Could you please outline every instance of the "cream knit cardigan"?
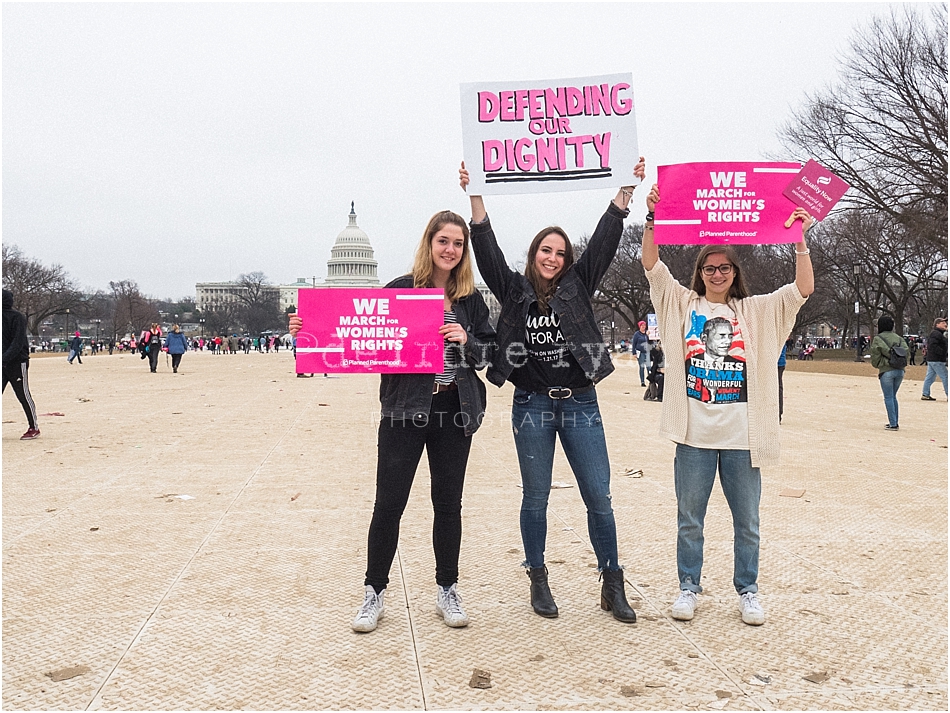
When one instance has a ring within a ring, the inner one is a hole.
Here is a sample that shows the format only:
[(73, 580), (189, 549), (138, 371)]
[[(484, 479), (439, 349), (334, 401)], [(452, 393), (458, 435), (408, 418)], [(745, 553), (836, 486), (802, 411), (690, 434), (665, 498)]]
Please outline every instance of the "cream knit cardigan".
[[(794, 326), (796, 315), (805, 301), (795, 283), (790, 283), (769, 294), (729, 300), (729, 306), (735, 312), (744, 341), (747, 363), (747, 387), (750, 455), (752, 467), (776, 462), (779, 456), (778, 381), (777, 362), (784, 342)], [(683, 444), (687, 431), (688, 409), (686, 386), (684, 327), (690, 303), (699, 296), (676, 281), (665, 264), (658, 260), (652, 270), (646, 271), (651, 290), (651, 300), (657, 311), (658, 324), (667, 364), (659, 434)]]

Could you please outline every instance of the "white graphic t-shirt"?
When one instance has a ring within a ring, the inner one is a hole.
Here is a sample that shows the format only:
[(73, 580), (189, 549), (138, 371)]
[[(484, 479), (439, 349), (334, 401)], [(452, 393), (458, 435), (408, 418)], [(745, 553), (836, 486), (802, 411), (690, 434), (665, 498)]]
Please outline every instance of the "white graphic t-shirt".
[(687, 381), (688, 420), (685, 444), (698, 448), (748, 450), (747, 367), (744, 341), (734, 312), (728, 305), (708, 302), (705, 297), (698, 297), (690, 306), (685, 331), (685, 365)]

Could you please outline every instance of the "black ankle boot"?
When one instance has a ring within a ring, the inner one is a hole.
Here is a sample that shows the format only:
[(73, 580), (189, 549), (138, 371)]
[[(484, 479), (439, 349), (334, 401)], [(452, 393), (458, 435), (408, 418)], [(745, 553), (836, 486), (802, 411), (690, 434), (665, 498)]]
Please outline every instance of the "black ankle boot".
[(602, 577), (601, 608), (605, 611), (611, 611), (615, 619), (628, 623), (636, 622), (636, 614), (627, 601), (624, 588), (624, 581), (623, 570), (617, 570), (603, 570)]
[(548, 571), (545, 565), (539, 568), (529, 568), (526, 572), (531, 581), (530, 590), (531, 603), (534, 610), (538, 615), (548, 618), (558, 618), (558, 609), (552, 597), (548, 583)]

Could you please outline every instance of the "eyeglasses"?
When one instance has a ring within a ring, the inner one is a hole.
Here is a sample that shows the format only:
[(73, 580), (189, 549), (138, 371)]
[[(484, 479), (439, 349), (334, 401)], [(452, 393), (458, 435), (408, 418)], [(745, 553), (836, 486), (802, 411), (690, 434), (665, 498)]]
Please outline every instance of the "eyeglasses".
[(732, 273), (733, 269), (733, 265), (729, 263), (725, 263), (717, 266), (715, 265), (706, 265), (701, 268), (703, 274), (707, 276), (713, 276), (718, 271), (723, 275), (728, 275)]

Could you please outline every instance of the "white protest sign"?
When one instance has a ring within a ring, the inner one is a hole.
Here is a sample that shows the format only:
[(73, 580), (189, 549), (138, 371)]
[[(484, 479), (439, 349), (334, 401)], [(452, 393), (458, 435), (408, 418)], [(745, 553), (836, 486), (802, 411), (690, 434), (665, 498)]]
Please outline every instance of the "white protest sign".
[(632, 172), (639, 158), (631, 72), (578, 78), (515, 82), (485, 82), (460, 85), (463, 135), (463, 156), (470, 175), (469, 193), (475, 195), (533, 193), (590, 189), (638, 184)]

